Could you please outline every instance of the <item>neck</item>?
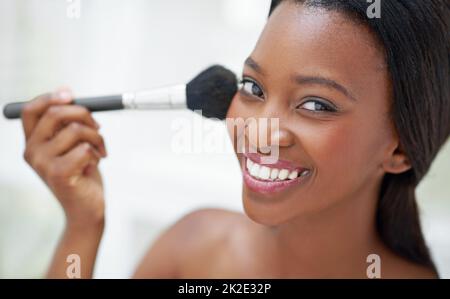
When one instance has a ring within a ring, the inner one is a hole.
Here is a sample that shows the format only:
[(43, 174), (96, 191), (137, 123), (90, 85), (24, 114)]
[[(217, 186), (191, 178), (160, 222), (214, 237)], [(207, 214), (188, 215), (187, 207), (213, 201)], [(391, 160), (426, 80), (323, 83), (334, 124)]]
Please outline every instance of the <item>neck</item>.
[(368, 266), (367, 259), (368, 255), (373, 254), (381, 255), (383, 245), (376, 231), (376, 207), (378, 199), (379, 183), (367, 188), (368, 186), (346, 199), (342, 200), (337, 204), (317, 214), (311, 215), (302, 215), (288, 222), (271, 229), (271, 233), (273, 237), (278, 259), (282, 269), (291, 269), (293, 264), (301, 265), (301, 269), (294, 267), (296, 275), (300, 274), (299, 270), (311, 277), (311, 274), (319, 276), (336, 277), (349, 276), (364, 277)]

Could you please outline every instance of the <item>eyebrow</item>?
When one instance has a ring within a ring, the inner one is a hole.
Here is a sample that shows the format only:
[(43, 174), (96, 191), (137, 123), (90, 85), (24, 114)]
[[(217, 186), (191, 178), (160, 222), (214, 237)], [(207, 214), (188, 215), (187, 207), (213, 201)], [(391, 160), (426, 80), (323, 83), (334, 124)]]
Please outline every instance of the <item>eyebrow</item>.
[[(309, 84), (315, 84), (320, 85), (337, 90), (338, 91), (343, 94), (350, 99), (354, 101), (357, 101), (351, 92), (349, 92), (347, 88), (333, 80), (328, 78), (318, 76), (314, 76), (294, 75), (293, 77), (293, 81), (300, 85)], [(248, 57), (245, 61), (245, 65), (251, 68), (255, 71), (261, 74), (264, 74), (264, 72), (259, 64), (252, 58)]]
[(322, 85), (327, 87), (332, 88), (340, 92), (353, 101), (357, 101), (355, 97), (342, 85), (331, 79), (326, 78), (317, 76), (309, 76), (297, 75), (293, 77), (294, 81), (299, 84), (315, 84)]
[(251, 68), (255, 71), (261, 74), (265, 74), (264, 73), (262, 69), (257, 62), (250, 57), (248, 57), (245, 61), (245, 63), (244, 64)]

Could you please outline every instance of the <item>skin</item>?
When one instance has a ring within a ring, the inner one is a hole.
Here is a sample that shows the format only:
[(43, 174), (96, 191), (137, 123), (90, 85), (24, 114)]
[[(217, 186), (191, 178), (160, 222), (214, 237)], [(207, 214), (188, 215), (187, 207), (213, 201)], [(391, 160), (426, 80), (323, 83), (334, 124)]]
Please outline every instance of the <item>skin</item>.
[(24, 158), (27, 162), (45, 182), (52, 191), (62, 206), (66, 215), (66, 227), (60, 243), (55, 253), (47, 274), (48, 278), (66, 278), (66, 257), (75, 252), (79, 255), (85, 266), (81, 268), (81, 277), (92, 277), (96, 254), (104, 226), (104, 204), (102, 178), (98, 169), (98, 164), (101, 158), (106, 157), (106, 151), (103, 139), (98, 130), (99, 126), (85, 108), (66, 104), (71, 102), (72, 96), (69, 90), (63, 89), (39, 96), (26, 105), (22, 113), (22, 120), (26, 141), (26, 148), (24, 154)]
[[(384, 173), (400, 173), (410, 168), (389, 117), (389, 109), (392, 91), (382, 49), (368, 30), (338, 13), (296, 5), (286, 1), (276, 9), (244, 67), (243, 78), (254, 81), (263, 93), (250, 94), (241, 89), (234, 98), (228, 114), (230, 118), (249, 118), (274, 117), (280, 120), (280, 133), (270, 135), (269, 142), (279, 145), (279, 157), (312, 170), (304, 182), (273, 194), (260, 194), (243, 185), (243, 204), (247, 216), (222, 210), (206, 209), (188, 214), (161, 235), (142, 260), (133, 277), (144, 278), (366, 278), (367, 256), (374, 253), (381, 257), (383, 278), (436, 278), (432, 270), (414, 264), (394, 254), (380, 240), (375, 229), (375, 216), (378, 190)], [(27, 140), (26, 159), (47, 183), (65, 209), (68, 225), (50, 267), (48, 277), (65, 277), (66, 256), (75, 252), (80, 254), (84, 265), (82, 277), (91, 277), (99, 242), (103, 231), (104, 215), (103, 190), (97, 164), (106, 154), (104, 143), (90, 114), (80, 108), (74, 109), (67, 105), (67, 97), (56, 95), (39, 97), (29, 105), (22, 116)], [(251, 136), (244, 129), (241, 134), (232, 138), (236, 148), (239, 139), (257, 150), (260, 136)], [(337, 112), (320, 111), (323, 105), (310, 106), (312, 100), (337, 107)], [(243, 155), (237, 152), (236, 156), (242, 165)], [(59, 137), (70, 128), (66, 138)], [(78, 128), (72, 128), (71, 123), (78, 123)], [(304, 80), (293, 80), (297, 76)]]

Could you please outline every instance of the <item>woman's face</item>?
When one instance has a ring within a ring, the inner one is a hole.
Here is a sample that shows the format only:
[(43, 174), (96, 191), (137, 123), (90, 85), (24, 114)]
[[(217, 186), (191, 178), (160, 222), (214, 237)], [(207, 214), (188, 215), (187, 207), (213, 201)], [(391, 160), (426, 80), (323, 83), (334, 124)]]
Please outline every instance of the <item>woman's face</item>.
[[(268, 133), (270, 144), (279, 146), (278, 155), (281, 163), (265, 166), (269, 169), (253, 164), (269, 154), (244, 155), (237, 147), (238, 139), (245, 144), (247, 152), (261, 150), (261, 136), (248, 129), (234, 139), (235, 148), (244, 175), (243, 200), (246, 213), (257, 222), (269, 225), (280, 224), (301, 215), (323, 211), (351, 198), (356, 199), (381, 180), (385, 172), (382, 165), (397, 140), (388, 114), (391, 90), (388, 72), (384, 63), (384, 54), (367, 28), (352, 21), (340, 13), (300, 5), (285, 1), (272, 14), (256, 46), (244, 66), (242, 86), (234, 98), (227, 118), (274, 118), (279, 120), (279, 131)], [(247, 161), (250, 157), (251, 162), (247, 171)], [(298, 176), (306, 169), (305, 176)]]

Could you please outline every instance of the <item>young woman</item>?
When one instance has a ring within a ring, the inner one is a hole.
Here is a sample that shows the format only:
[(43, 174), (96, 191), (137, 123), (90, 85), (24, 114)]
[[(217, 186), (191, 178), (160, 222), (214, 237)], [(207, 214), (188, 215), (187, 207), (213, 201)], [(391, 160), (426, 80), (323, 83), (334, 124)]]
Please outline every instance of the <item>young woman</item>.
[[(258, 139), (246, 129), (233, 139), (244, 180), (242, 197), (246, 215), (220, 210), (209, 209), (190, 213), (167, 230), (154, 244), (136, 271), (134, 277), (185, 278), (367, 278), (367, 257), (374, 253), (381, 258), (381, 278), (437, 278), (438, 274), (422, 236), (415, 197), (415, 189), (450, 133), (450, 7), (445, 0), (409, 0), (381, 1), (381, 18), (367, 18), (369, 4), (364, 0), (284, 0), (273, 2), (270, 18), (254, 50), (245, 63), (241, 88), (235, 96), (228, 114), (229, 118), (275, 118), (279, 120), (279, 130), (269, 136), (270, 143), (279, 146), (279, 162), (263, 166), (264, 152)], [(25, 158), (45, 181), (61, 203), (67, 218), (66, 229), (49, 269), (48, 277), (66, 277), (66, 257), (74, 252), (81, 256), (83, 278), (91, 277), (104, 225), (104, 196), (97, 162), (107, 154), (96, 123), (85, 108), (69, 105), (71, 94), (63, 90), (56, 93), (41, 96), (27, 105), (22, 117), (27, 143)], [(236, 146), (245, 143), (244, 154)]]

